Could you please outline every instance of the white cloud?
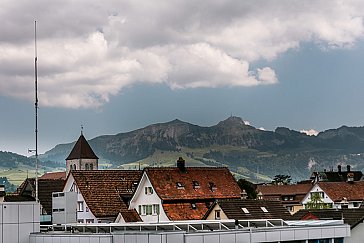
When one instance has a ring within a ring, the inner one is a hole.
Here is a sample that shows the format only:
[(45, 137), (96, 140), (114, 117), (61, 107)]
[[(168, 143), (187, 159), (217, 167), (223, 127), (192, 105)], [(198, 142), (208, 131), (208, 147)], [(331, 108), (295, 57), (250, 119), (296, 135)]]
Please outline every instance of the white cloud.
[(242, 1), (230, 0), (223, 2), (214, 0), (210, 1), (157, 1), (149, 2), (133, 0), (118, 1), (112, 0), (72, 1), (68, 0), (42, 1), (15, 1), (5, 0), (2, 4), (1, 19), (7, 19), (2, 25), (2, 34), (0, 38), (0, 95), (11, 96), (22, 99), (33, 99), (33, 55), (34, 51), (33, 24), (34, 19), (38, 19), (38, 42), (40, 99), (42, 105), (75, 108), (101, 106), (124, 88), (138, 83), (163, 84), (168, 86), (172, 89), (234, 87), (244, 87), (276, 84), (279, 78), (271, 67), (260, 67), (255, 70), (250, 68), (250, 63), (262, 59), (271, 60), (290, 49), (299, 47), (301, 42), (316, 42), (325, 49), (350, 47), (364, 35), (363, 18), (364, 1), (342, 1), (326, 0), (312, 1), (286, 0), (280, 1), (256, 0)]
[(304, 130), (300, 130), (300, 132), (310, 136), (317, 136), (319, 132), (313, 129), (306, 130), (302, 129)]

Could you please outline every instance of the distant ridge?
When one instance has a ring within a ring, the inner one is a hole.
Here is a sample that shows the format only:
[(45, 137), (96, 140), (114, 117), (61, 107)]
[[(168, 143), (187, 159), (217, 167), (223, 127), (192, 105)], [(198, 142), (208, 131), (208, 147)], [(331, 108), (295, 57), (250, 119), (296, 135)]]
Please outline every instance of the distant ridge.
[[(113, 135), (105, 135), (89, 140), (90, 145), (102, 162), (107, 163), (109, 167), (116, 167), (140, 164), (144, 165), (173, 165), (177, 156), (184, 156), (186, 160), (199, 166), (208, 165), (223, 165), (228, 166), (239, 175), (259, 181), (264, 180), (277, 174), (289, 174), (295, 179), (307, 178), (311, 171), (315, 169), (327, 169), (335, 167), (339, 164), (351, 164), (354, 169), (364, 169), (364, 128), (343, 126), (337, 129), (331, 129), (320, 133), (316, 136), (309, 136), (303, 133), (279, 126), (275, 131), (263, 131), (245, 123), (243, 118), (232, 116), (209, 128), (188, 123), (177, 119), (164, 123), (153, 124), (130, 132)], [(44, 160), (64, 162), (75, 143), (59, 144), (39, 157)]]

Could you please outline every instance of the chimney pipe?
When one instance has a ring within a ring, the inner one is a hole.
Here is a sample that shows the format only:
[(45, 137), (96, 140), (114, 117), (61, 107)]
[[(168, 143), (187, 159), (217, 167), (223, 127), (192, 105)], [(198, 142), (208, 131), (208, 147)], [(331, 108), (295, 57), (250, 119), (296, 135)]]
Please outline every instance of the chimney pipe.
[(337, 168), (338, 168), (338, 172), (341, 173), (341, 165), (338, 165)]
[(185, 161), (182, 157), (178, 157), (180, 158), (177, 160), (177, 169), (178, 167), (180, 171), (184, 172), (185, 170)]
[(351, 170), (351, 166), (349, 165), (347, 165), (347, 172), (350, 172)]
[(248, 197), (246, 192), (244, 188), (240, 194), (242, 200), (249, 198)]
[(5, 192), (5, 185), (0, 185), (0, 202), (4, 202), (4, 198), (6, 193)]

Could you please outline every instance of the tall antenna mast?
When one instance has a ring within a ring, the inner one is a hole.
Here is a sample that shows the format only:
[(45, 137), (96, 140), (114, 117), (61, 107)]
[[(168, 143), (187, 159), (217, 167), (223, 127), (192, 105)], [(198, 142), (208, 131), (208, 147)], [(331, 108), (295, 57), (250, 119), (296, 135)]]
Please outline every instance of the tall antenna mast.
[(35, 160), (36, 178), (35, 182), (36, 186), (36, 200), (38, 203), (38, 82), (37, 63), (37, 24), (36, 20), (35, 22), (34, 28), (35, 46), (35, 92)]

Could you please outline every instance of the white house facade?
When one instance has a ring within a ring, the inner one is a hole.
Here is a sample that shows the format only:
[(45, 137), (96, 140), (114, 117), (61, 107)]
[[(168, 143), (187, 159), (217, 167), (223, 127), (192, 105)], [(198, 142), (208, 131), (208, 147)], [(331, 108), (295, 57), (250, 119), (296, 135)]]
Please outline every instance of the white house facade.
[(80, 223), (98, 223), (97, 219), (89, 209), (86, 202), (77, 185), (72, 174), (70, 174), (66, 183), (64, 187), (63, 192), (76, 192), (77, 194), (77, 222)]
[(324, 208), (332, 208), (334, 204), (334, 201), (327, 195), (325, 191), (322, 190), (318, 184), (315, 184), (311, 189), (306, 195), (302, 201), (302, 206), (303, 204), (304, 208), (308, 208), (309, 207), (308, 204), (314, 200), (319, 200), (320, 202), (318, 203), (322, 204), (323, 209)]
[(323, 206), (317, 208), (335, 208), (339, 209), (346, 208), (359, 208), (363, 200), (363, 190), (362, 186), (364, 185), (362, 182), (355, 182), (355, 184), (351, 184), (346, 182), (322, 182), (314, 185), (301, 202), (305, 209), (309, 208), (309, 204), (318, 199), (320, 201), (315, 203)]
[(161, 222), (170, 221), (163, 209), (162, 202), (161, 198), (157, 194), (153, 186), (150, 181), (146, 172), (144, 172), (137, 188), (131, 200), (129, 205), (129, 209), (135, 209), (139, 214), (143, 222)]

